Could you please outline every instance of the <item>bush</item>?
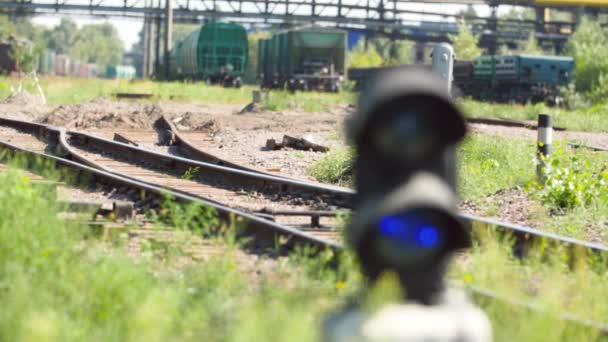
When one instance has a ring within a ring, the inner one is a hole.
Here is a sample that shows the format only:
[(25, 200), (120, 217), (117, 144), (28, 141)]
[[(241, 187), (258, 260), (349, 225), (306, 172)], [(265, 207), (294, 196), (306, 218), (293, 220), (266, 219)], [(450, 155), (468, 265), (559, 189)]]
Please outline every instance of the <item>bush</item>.
[(354, 165), (355, 153), (354, 149), (332, 149), (324, 158), (314, 164), (309, 173), (316, 179), (321, 182), (343, 185), (352, 185), (354, 171), (353, 169)]
[(556, 209), (563, 210), (571, 209), (577, 207), (583, 207), (591, 205), (595, 201), (608, 202), (608, 171), (605, 166), (599, 170), (592, 170), (590, 162), (584, 160), (576, 155), (566, 155), (562, 149), (559, 149), (545, 161), (547, 165), (544, 169), (545, 175), (545, 184), (538, 184), (538, 194), (542, 202)]

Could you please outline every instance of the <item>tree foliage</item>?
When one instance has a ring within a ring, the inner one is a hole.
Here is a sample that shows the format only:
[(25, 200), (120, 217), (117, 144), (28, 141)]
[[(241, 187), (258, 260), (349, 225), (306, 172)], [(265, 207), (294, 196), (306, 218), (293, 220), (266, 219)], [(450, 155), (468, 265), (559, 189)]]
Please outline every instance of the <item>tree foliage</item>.
[(543, 55), (544, 53), (542, 48), (538, 45), (538, 41), (535, 37), (534, 32), (530, 32), (528, 39), (524, 42), (520, 43), (518, 48), (518, 52), (525, 54), (534, 55)]
[(86, 63), (92, 63), (100, 65), (114, 64), (118, 64), (122, 62), (123, 44), (119, 37), (118, 32), (113, 24), (107, 23), (97, 24), (85, 25), (77, 32), (69, 49), (69, 54), (74, 58)]
[(483, 49), (478, 46), (480, 36), (474, 35), (464, 20), (463, 20), (458, 23), (459, 33), (456, 35), (449, 35), (449, 39), (451, 40), (457, 59), (474, 59), (478, 57), (483, 53)]
[(48, 47), (54, 51), (59, 54), (68, 54), (70, 50), (73, 45), (75, 40), (78, 33), (78, 28), (76, 24), (72, 19), (65, 17), (61, 19), (60, 24), (56, 26), (50, 30), (46, 33), (48, 43)]
[(410, 63), (411, 50), (413, 46), (412, 41), (400, 40), (392, 40), (382, 37), (370, 39), (366, 48), (364, 40), (360, 40), (349, 54), (348, 60), (348, 64), (353, 67), (368, 67), (392, 65), (405, 64)]
[(608, 36), (605, 31), (601, 26), (599, 22), (583, 18), (583, 19), (573, 35), (569, 39), (566, 46), (567, 53), (575, 59), (575, 72), (574, 77), (576, 89), (580, 92), (589, 93), (593, 93), (598, 100), (608, 94), (608, 89), (604, 89), (604, 86), (608, 86), (604, 80), (608, 77)]
[(382, 56), (378, 52), (375, 47), (368, 45), (366, 48), (364, 41), (360, 40), (350, 52), (348, 58), (348, 65), (351, 67), (355, 67), (359, 68), (381, 66), (383, 61)]

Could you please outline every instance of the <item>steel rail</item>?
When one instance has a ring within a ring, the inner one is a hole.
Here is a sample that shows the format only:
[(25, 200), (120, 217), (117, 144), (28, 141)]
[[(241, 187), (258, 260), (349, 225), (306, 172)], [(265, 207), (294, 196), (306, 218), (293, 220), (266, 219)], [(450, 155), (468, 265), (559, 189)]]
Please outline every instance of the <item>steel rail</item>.
[[(498, 232), (502, 235), (510, 234), (514, 240), (516, 253), (521, 256), (529, 250), (532, 245), (544, 242), (550, 241), (558, 245), (569, 246), (570, 253), (578, 253), (582, 250), (587, 250), (593, 253), (600, 254), (608, 254), (608, 246), (601, 244), (583, 241), (551, 233), (548, 233), (534, 228), (503, 222), (497, 220), (460, 213), (459, 217), (470, 224), (478, 223), (483, 224), (489, 229), (489, 227), (495, 227), (494, 231)], [(189, 152), (193, 155), (207, 156), (211, 159), (221, 159), (204, 151), (189, 143), (188, 148)], [(344, 196), (352, 199), (355, 194), (351, 189), (340, 188), (339, 191), (343, 191)], [(169, 121), (165, 117), (163, 125), (169, 125), (173, 134), (177, 136), (179, 133), (176, 127), (169, 124)], [(525, 122), (513, 121), (504, 121), (511, 125), (528, 125)], [(183, 142), (187, 143), (186, 138), (181, 138)], [(225, 163), (234, 164), (228, 161), (224, 161)]]
[(568, 147), (569, 146), (573, 148), (580, 148), (592, 150), (598, 152), (608, 152), (608, 148), (596, 146), (580, 144), (576, 143), (568, 143)]
[(181, 154), (190, 159), (196, 160), (216, 165), (252, 172), (263, 174), (276, 177), (282, 177), (237, 164), (204, 151), (198, 148), (178, 130), (171, 120), (162, 115), (153, 125), (156, 130), (167, 130), (171, 132), (172, 140), (171, 144), (179, 149)]
[(252, 214), (223, 205), (216, 202), (207, 201), (199, 197), (175, 191), (169, 188), (140, 181), (103, 170), (65, 158), (72, 157), (71, 153), (61, 145), (61, 141), (65, 141), (66, 131), (62, 129), (34, 123), (4, 118), (0, 118), (0, 125), (7, 126), (32, 134), (48, 143), (52, 150), (62, 156), (59, 156), (31, 151), (4, 141), (0, 141), (0, 149), (23, 156), (30, 160), (37, 159), (53, 163), (60, 168), (69, 170), (74, 175), (77, 182), (94, 183), (102, 183), (107, 185), (137, 190), (140, 196), (156, 196), (162, 199), (169, 197), (177, 202), (187, 204), (197, 204), (213, 208), (223, 222), (232, 223), (236, 222), (244, 234), (255, 238), (254, 243), (268, 247), (278, 247), (284, 251), (292, 250), (295, 246), (307, 245), (322, 249), (341, 250), (341, 245), (334, 242), (319, 238), (300, 230), (263, 219)]
[(82, 157), (70, 147), (72, 146), (93, 148), (116, 155), (134, 162), (168, 168), (182, 174), (197, 167), (200, 174), (239, 187), (246, 188), (251, 187), (279, 192), (287, 192), (295, 194), (301, 194), (328, 195), (348, 205), (353, 194), (352, 190), (330, 185), (318, 184), (251, 171), (241, 170), (153, 151), (148, 149), (103, 138), (82, 132), (66, 131), (66, 141), (60, 141), (62, 148), (69, 150), (71, 154), (81, 162), (113, 173), (111, 169)]
[[(65, 139), (69, 133), (76, 139), (83, 139), (100, 147), (114, 149), (118, 153), (124, 154), (137, 160), (175, 167), (181, 164), (184, 167), (195, 167), (199, 166), (213, 175), (224, 177), (244, 185), (251, 184), (265, 186), (269, 182), (284, 185), (281, 190), (285, 190), (290, 187), (294, 189), (314, 191), (318, 194), (330, 194), (350, 203), (356, 193), (350, 189), (328, 186), (321, 186), (305, 182), (272, 176), (210, 164), (164, 154), (134, 146), (97, 137), (84, 133), (70, 132), (63, 135), (55, 134), (60, 152), (78, 158), (78, 153), (72, 150), (69, 143)], [(608, 246), (601, 244), (593, 243), (542, 231), (534, 228), (503, 222), (497, 220), (459, 213), (458, 215), (460, 219), (470, 224), (480, 223), (484, 225), (486, 230), (492, 230), (500, 235), (509, 236), (514, 240), (514, 248), (517, 255), (524, 256), (533, 246), (541, 244), (552, 243), (558, 246), (565, 246), (572, 255), (580, 255), (581, 251), (586, 251), (596, 254), (608, 255)], [(28, 125), (42, 131), (49, 130), (48, 126), (14, 120), (10, 120), (16, 127)], [(104, 170), (103, 166), (94, 164), (87, 160), (78, 159), (82, 162), (89, 162), (91, 167), (98, 167)], [(178, 190), (171, 189), (176, 193), (188, 196), (192, 196)], [(223, 204), (204, 199), (208, 202), (218, 205)], [(9, 119), (0, 119), (1, 124)]]

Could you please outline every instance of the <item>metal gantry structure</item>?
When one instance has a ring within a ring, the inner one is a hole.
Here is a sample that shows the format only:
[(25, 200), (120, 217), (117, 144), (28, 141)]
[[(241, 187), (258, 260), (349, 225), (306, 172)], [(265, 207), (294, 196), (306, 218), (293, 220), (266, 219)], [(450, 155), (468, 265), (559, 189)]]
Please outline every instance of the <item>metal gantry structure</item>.
[[(537, 6), (533, 0), (326, 0), (6, 0), (0, 2), (0, 10), (15, 16), (26, 16), (44, 14), (74, 15), (140, 18), (144, 20), (145, 74), (151, 70), (154, 59), (157, 69), (160, 56), (161, 33), (164, 37), (164, 47), (171, 46), (171, 26), (172, 22), (185, 23), (202, 23), (219, 19), (226, 19), (256, 25), (268, 25), (284, 27), (314, 24), (330, 25), (350, 30), (358, 30), (372, 35), (382, 34), (394, 39), (408, 39), (420, 42), (435, 42), (448, 40), (448, 34), (457, 34), (458, 28), (454, 18), (464, 17), (472, 26), (474, 33), (481, 35), (481, 44), (491, 52), (495, 52), (499, 42), (513, 45), (516, 41), (527, 39), (532, 31), (540, 42), (551, 42), (559, 51), (573, 30), (574, 22), (545, 21), (545, 6)], [(429, 10), (427, 4), (472, 5), (489, 5), (491, 16), (483, 17)], [(497, 8), (504, 5), (533, 7), (536, 12), (536, 20), (514, 20), (497, 18), (496, 13)]]

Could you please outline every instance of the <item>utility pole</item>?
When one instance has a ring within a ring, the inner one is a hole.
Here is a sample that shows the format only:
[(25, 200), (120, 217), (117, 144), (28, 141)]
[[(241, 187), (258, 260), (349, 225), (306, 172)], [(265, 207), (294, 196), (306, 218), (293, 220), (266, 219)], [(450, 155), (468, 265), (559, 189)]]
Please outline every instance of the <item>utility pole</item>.
[(165, 78), (168, 79), (170, 78), (170, 51), (172, 44), (172, 25), (173, 17), (172, 0), (166, 0), (165, 23), (164, 57), (165, 73)]

